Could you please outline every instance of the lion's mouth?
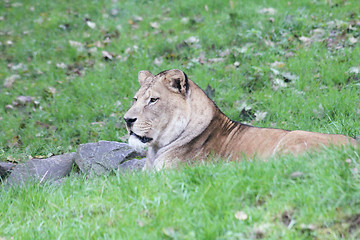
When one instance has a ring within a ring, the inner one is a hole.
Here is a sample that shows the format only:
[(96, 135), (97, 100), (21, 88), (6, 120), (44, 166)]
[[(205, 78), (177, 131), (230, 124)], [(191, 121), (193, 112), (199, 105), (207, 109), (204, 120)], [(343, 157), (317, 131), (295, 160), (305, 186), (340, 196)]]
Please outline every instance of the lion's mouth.
[(130, 135), (132, 135), (136, 137), (143, 143), (147, 143), (153, 140), (153, 138), (151, 138), (144, 136), (140, 136), (136, 134), (132, 131), (131, 130)]

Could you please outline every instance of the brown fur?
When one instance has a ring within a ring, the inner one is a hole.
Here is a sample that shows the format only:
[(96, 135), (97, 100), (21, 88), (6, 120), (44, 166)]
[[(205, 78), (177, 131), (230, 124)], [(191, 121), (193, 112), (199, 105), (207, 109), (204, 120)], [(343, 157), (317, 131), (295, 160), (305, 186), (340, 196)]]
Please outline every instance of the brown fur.
[(233, 160), (241, 159), (245, 155), (251, 157), (256, 156), (265, 158), (279, 154), (300, 154), (308, 150), (315, 149), (331, 145), (345, 145), (350, 144), (357, 147), (357, 140), (343, 135), (327, 134), (302, 131), (289, 131), (280, 129), (262, 128), (255, 127), (233, 121), (226, 117), (196, 84), (187, 78), (186, 74), (176, 69), (163, 72), (155, 76), (147, 71), (140, 71), (139, 76), (140, 88), (136, 95), (137, 100), (125, 115), (124, 119), (137, 119), (132, 124), (128, 124), (128, 130), (133, 133), (133, 138), (146, 137), (148, 149), (146, 169), (160, 169), (164, 167), (176, 166), (179, 161), (183, 161), (204, 159), (212, 154)]

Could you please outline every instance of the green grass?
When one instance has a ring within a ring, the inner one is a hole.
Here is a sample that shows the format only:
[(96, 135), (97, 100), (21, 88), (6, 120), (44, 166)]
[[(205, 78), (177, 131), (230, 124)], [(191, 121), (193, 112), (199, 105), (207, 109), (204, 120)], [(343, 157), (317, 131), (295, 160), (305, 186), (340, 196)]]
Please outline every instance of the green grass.
[[(359, 173), (352, 172), (352, 168), (360, 168), (359, 152), (327, 150), (323, 153), (309, 154), (299, 158), (285, 157), (267, 162), (255, 161), (232, 163), (210, 163), (193, 167), (184, 167), (179, 171), (169, 170), (156, 173), (115, 174), (107, 177), (87, 178), (80, 176), (73, 176), (63, 181), (61, 185), (45, 185), (31, 184), (22, 188), (11, 189), (2, 193), (0, 204), (2, 215), (0, 227), (2, 235), (19, 239), (96, 239), (100, 238), (113, 239), (160, 239), (164, 238), (185, 239), (250, 239), (261, 236), (266, 239), (333, 239), (343, 237), (349, 239), (358, 239), (360, 231), (348, 232), (353, 223), (351, 217), (359, 214), (360, 196), (360, 180)], [(241, 221), (234, 216), (237, 211), (243, 211), (248, 217)], [(301, 171), (304, 176), (292, 178), (291, 173)], [(307, 230), (304, 226), (313, 225), (314, 230)], [(351, 159), (351, 164), (345, 163), (345, 159)]]
[[(344, 134), (355, 137), (360, 135), (360, 74), (349, 70), (360, 67), (360, 4), (357, 0), (345, 1), (189, 1), (34, 1), (2, 2), (0, 8), (0, 160), (13, 159), (22, 163), (31, 156), (59, 154), (76, 150), (78, 144), (102, 140), (125, 141), (126, 131), (122, 119), (138, 87), (137, 72), (146, 69), (155, 73), (172, 68), (179, 68), (204, 89), (209, 85), (215, 89), (214, 101), (233, 120), (249, 122), (256, 126), (261, 126)], [(347, 149), (330, 149), (320, 153), (308, 154), (298, 158), (288, 157), (265, 162), (216, 163), (165, 171), (159, 173), (115, 174), (107, 177), (87, 179), (73, 175), (58, 186), (32, 184), (22, 189), (13, 189), (0, 192), (0, 237), (20, 239), (118, 238), (147, 239), (171, 238), (180, 239), (247, 239), (262, 237), (266, 239), (320, 239), (359, 238), (359, 228), (351, 227), (359, 211), (359, 150)], [(19, 107), (12, 103), (19, 96), (31, 96), (38, 102)], [(297, 76), (284, 87), (276, 87), (276, 79), (284, 80), (281, 74)], [(12, 75), (20, 75), (10, 88), (3, 87), (4, 80)], [(248, 214), (248, 220), (240, 221), (234, 217), (237, 210)], [(257, 13), (262, 9), (271, 7), (276, 10), (274, 15)], [(289, 175), (295, 171), (303, 172), (305, 177), (293, 180)], [(115, 55), (112, 61), (103, 60), (102, 50)], [(288, 228), (281, 219), (287, 213), (293, 221)], [(258, 122), (254, 116), (255, 112), (267, 112), (266, 117)], [(189, 46), (183, 43), (192, 36), (199, 41)], [(305, 37), (314, 39), (319, 31), (321, 37), (307, 44)], [(97, 24), (94, 30), (87, 25), (86, 19)], [(71, 46), (69, 41), (81, 42), (81, 47)], [(242, 106), (244, 101), (251, 109), (244, 113)], [(313, 225), (313, 230), (307, 230), (300, 224)], [(207, 61), (214, 58), (224, 58), (218, 62)], [(159, 28), (150, 27), (153, 22), (159, 23)], [(161, 59), (160, 64), (154, 65), (155, 58)], [(53, 95), (49, 88), (57, 89)], [(275, 67), (274, 62), (284, 62)], [(350, 165), (344, 162), (351, 159)]]

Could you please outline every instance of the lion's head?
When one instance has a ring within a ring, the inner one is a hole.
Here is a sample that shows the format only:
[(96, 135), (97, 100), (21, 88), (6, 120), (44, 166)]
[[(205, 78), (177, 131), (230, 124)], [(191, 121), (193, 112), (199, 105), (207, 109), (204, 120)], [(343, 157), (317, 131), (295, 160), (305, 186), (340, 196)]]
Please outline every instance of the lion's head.
[(134, 97), (134, 102), (132, 106), (124, 116), (128, 131), (130, 135), (129, 144), (137, 149), (141, 143), (146, 144), (155, 148), (161, 148), (176, 140), (185, 129), (189, 121), (190, 115), (187, 99), (189, 92), (189, 86), (188, 79), (185, 73), (177, 69), (173, 69), (154, 75), (148, 71), (140, 71), (138, 75), (138, 80), (140, 84), (140, 88)]

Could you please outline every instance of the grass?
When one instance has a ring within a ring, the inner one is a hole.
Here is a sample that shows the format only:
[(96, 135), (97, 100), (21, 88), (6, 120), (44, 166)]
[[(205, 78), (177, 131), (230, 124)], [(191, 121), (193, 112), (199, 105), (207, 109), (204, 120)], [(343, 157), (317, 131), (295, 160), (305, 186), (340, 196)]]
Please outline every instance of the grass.
[[(77, 144), (102, 140), (125, 141), (126, 131), (122, 119), (138, 86), (136, 72), (146, 69), (156, 73), (165, 69), (179, 68), (204, 89), (209, 86), (215, 89), (214, 101), (233, 120), (249, 122), (253, 125), (344, 134), (355, 137), (360, 135), (360, 45), (360, 4), (356, 1), (188, 1), (28, 1), (6, 1), (0, 6), (0, 160), (25, 161), (31, 156), (48, 156), (77, 150)], [(314, 238), (323, 239), (358, 238), (359, 194), (359, 150), (330, 148), (320, 153), (307, 154), (299, 158), (285, 157), (267, 162), (253, 161), (234, 163), (213, 163), (157, 173), (115, 174), (105, 177), (87, 179), (73, 175), (59, 185), (44, 185), (30, 184), (25, 188), (2, 191), (0, 197), (0, 237), (26, 239), (112, 238), (153, 239), (165, 238), (186, 239), (305, 239)], [(32, 102), (23, 105), (15, 103), (18, 96), (32, 96)], [(18, 74), (14, 83), (8, 88), (2, 86), (5, 79)], [(247, 213), (247, 220), (238, 220), (234, 214), (239, 211)], [(103, 50), (114, 56), (112, 61), (104, 60)], [(305, 176), (294, 179), (289, 176), (297, 170)], [(258, 13), (265, 8), (274, 8), (276, 13)], [(88, 26), (87, 21), (96, 23), (95, 29)], [(260, 113), (266, 113), (265, 118), (255, 118)]]
[[(185, 239), (250, 239), (254, 238), (277, 239), (334, 239), (342, 237), (349, 239), (359, 237), (359, 230), (349, 233), (349, 229), (354, 223), (350, 218), (359, 213), (360, 195), (359, 189), (360, 181), (359, 175), (351, 171), (355, 167), (359, 168), (358, 152), (351, 151), (328, 150), (323, 153), (309, 154), (299, 158), (286, 157), (268, 162), (256, 161), (233, 163), (210, 163), (193, 167), (185, 167), (180, 171), (169, 170), (156, 173), (115, 174), (107, 177), (87, 178), (80, 176), (73, 176), (67, 179), (60, 185), (45, 185), (31, 184), (23, 188), (11, 189), (1, 196), (2, 219), (0, 228), (4, 235), (20, 239), (96, 239), (100, 238), (111, 239), (160, 239), (164, 238)], [(244, 220), (240, 220), (235, 217), (237, 211), (243, 211), (248, 217)], [(291, 174), (300, 170), (304, 175), (292, 179)], [(347, 158), (351, 159), (352, 163), (344, 163)]]

